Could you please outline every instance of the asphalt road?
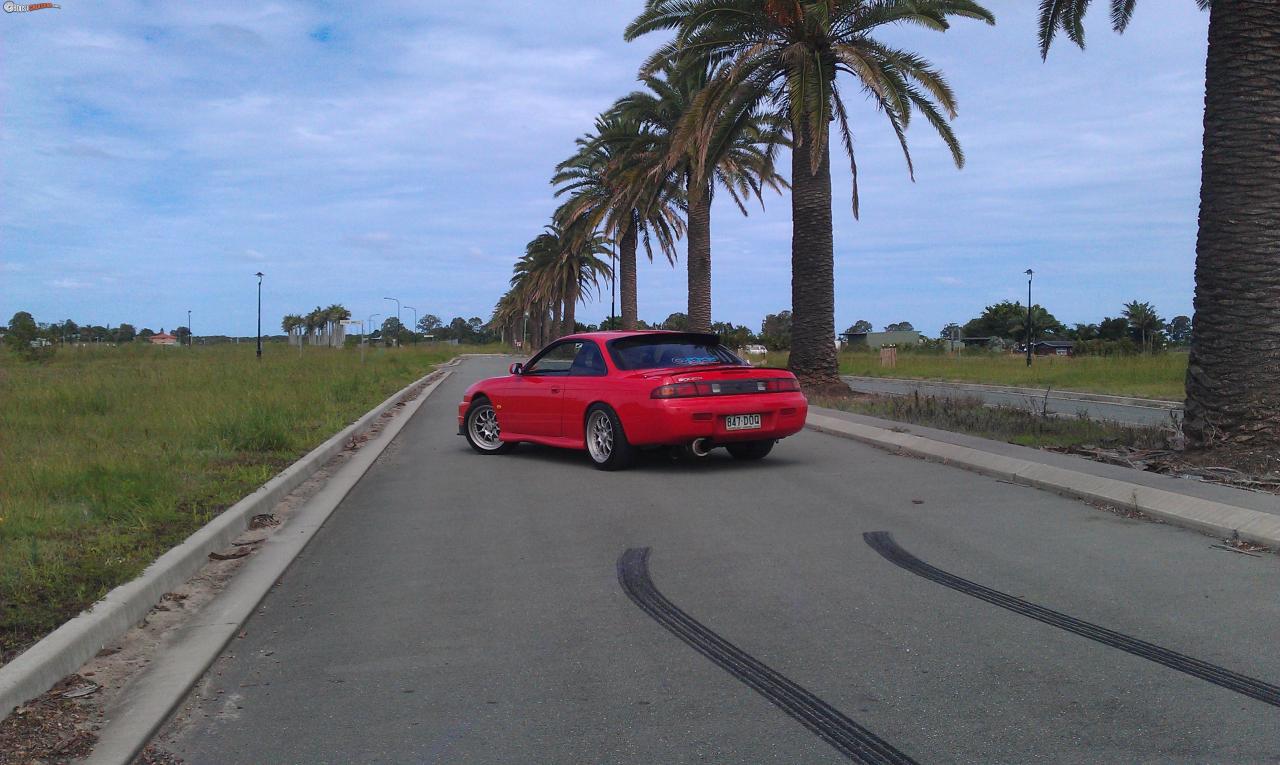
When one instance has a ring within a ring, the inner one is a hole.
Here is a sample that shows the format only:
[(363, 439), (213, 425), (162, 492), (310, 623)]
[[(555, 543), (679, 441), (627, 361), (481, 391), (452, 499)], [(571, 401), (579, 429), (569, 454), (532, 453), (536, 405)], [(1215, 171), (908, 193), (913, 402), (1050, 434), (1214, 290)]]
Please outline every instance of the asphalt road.
[[(1060, 497), (807, 431), (783, 442), (760, 464), (738, 464), (719, 450), (706, 460), (682, 464), (654, 454), (630, 472), (596, 472), (582, 454), (526, 446), (505, 456), (477, 456), (455, 433), (455, 408), (465, 384), (506, 367), (501, 359), (466, 361), (425, 405), (282, 579), (191, 701), (194, 720), (169, 745), (189, 763), (516, 762), (670, 763), (983, 762), (1280, 762), (1280, 698), (1266, 700), (1280, 679), (1280, 561), (1214, 549), (1206, 536), (1153, 523), (1125, 519)], [(862, 536), (880, 530), (927, 568), (892, 560), (883, 538)], [(990, 589), (983, 591), (930, 573), (930, 566)], [(1207, 664), (1155, 661), (1182, 654)], [(1166, 651), (1143, 657), (1139, 639)]]
[(1091, 419), (1143, 426), (1163, 426), (1171, 424), (1174, 418), (1181, 421), (1182, 409), (1170, 410), (1169, 408), (1061, 398), (1070, 393), (1053, 391), (1046, 402), (1043, 391), (1033, 394), (1015, 393), (959, 387), (940, 382), (845, 377), (853, 389), (860, 392), (903, 395), (918, 391), (923, 395), (944, 398), (977, 398), (988, 404), (1040, 411), (1045, 407), (1050, 414), (1065, 416), (1076, 416), (1082, 413)]

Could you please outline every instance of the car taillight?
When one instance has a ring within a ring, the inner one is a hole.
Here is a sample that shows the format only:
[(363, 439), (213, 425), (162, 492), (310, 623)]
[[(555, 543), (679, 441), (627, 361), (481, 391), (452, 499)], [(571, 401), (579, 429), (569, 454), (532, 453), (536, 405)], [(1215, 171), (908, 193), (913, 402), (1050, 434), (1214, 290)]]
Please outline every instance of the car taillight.
[(652, 391), (651, 398), (658, 399), (772, 392), (793, 392), (801, 390), (796, 378), (776, 378), (755, 380), (688, 383), (677, 383), (660, 386)]
[(697, 384), (691, 383), (680, 383), (660, 386), (651, 393), (651, 398), (658, 399), (665, 399), (696, 396), (700, 395)]
[(780, 378), (768, 380), (768, 391), (773, 392), (794, 392), (800, 390), (800, 384), (796, 378)]

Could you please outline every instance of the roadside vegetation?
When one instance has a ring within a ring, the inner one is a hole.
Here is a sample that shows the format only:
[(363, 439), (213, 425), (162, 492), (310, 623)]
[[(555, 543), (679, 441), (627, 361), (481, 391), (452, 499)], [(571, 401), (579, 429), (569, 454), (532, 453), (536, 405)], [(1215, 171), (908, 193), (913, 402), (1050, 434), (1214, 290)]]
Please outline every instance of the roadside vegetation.
[(829, 398), (813, 397), (811, 403), (818, 406), (945, 430), (1031, 447), (1064, 450), (1082, 447), (1137, 449), (1169, 449), (1176, 438), (1175, 429), (1128, 426), (1091, 420), (1084, 417), (1062, 417), (1046, 416), (1032, 409), (1007, 406), (993, 407), (985, 405), (980, 399), (930, 397), (917, 395), (906, 396), (864, 396)]
[[(1177, 353), (1116, 357), (1081, 356), (1077, 357), (1036, 357), (1031, 367), (1027, 367), (1023, 356), (979, 351), (949, 355), (939, 353), (905, 352), (900, 350), (894, 367), (882, 367), (878, 353), (869, 352), (843, 352), (838, 355), (841, 374), (869, 377), (898, 378), (1026, 387), (1179, 401), (1183, 398), (1187, 359), (1186, 354)], [(770, 352), (763, 364), (785, 368), (787, 362), (787, 352)]]
[(129, 344), (118, 347), (65, 348), (35, 364), (0, 352), (0, 465), (0, 658), (5, 660), (143, 569), (167, 549), (394, 392), (459, 353), (487, 350), (476, 346), (426, 345), (417, 348), (369, 349), (363, 359), (357, 349), (293, 349), (274, 343), (259, 363), (250, 344), (182, 348)]

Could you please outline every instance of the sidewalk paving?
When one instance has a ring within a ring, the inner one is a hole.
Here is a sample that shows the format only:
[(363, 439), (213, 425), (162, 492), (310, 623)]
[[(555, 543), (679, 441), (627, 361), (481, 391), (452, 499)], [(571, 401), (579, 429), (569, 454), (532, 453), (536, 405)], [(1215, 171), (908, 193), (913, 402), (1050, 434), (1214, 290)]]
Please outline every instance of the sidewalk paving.
[(811, 407), (811, 413), (862, 425), (913, 435), (933, 441), (977, 450), (999, 456), (1031, 462), (1103, 478), (1110, 479), (1244, 509), (1280, 516), (1280, 495), (1246, 490), (1192, 479), (1147, 472), (1099, 462), (1082, 457), (1016, 445), (944, 430), (819, 407)]

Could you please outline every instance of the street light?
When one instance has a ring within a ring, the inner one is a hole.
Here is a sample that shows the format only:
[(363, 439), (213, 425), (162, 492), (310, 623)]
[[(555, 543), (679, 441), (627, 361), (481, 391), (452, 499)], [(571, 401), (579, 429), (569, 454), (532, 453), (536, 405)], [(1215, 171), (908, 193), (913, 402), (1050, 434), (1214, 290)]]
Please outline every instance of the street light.
[(191, 317), (192, 312), (188, 309), (187, 311), (188, 315), (188, 323), (187, 327), (188, 329), (189, 347), (193, 347), (193, 337)]
[(418, 313), (417, 309), (411, 306), (406, 305), (404, 307), (414, 312), (415, 320), (411, 333), (413, 337), (414, 343), (416, 345), (418, 338), (417, 339), (418, 317)]
[(1028, 277), (1028, 295), (1027, 318), (1026, 347), (1026, 364), (1029, 368), (1032, 364), (1032, 289), (1033, 269), (1028, 269), (1024, 272)]
[(257, 272), (256, 275), (258, 279), (258, 296), (257, 319), (257, 338), (256, 357), (260, 362), (262, 355), (261, 319), (261, 293), (262, 279), (264, 275), (262, 272)]

